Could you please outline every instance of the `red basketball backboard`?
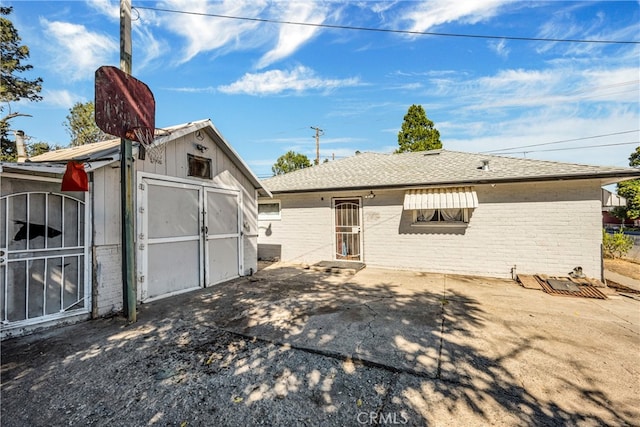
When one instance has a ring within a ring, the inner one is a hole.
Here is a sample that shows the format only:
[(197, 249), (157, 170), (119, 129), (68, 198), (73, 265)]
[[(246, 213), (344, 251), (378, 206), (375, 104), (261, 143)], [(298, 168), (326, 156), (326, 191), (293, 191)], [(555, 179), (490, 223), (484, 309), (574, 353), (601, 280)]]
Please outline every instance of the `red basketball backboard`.
[(151, 133), (155, 128), (155, 100), (152, 92), (146, 84), (113, 66), (102, 66), (95, 72), (95, 122), (102, 131), (108, 134), (137, 141), (138, 137), (134, 131), (137, 128), (149, 129)]

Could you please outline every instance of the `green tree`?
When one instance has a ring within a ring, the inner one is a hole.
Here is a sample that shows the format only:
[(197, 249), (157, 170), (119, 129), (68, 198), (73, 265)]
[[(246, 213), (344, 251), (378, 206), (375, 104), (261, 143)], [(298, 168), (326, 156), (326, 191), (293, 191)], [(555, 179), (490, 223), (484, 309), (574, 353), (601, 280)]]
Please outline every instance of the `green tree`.
[(32, 66), (21, 62), (29, 58), (29, 48), (25, 45), (20, 45), (21, 39), (12, 22), (5, 17), (12, 13), (13, 7), (0, 7), (0, 88), (0, 160), (7, 161), (14, 161), (16, 157), (15, 143), (8, 138), (9, 130), (9, 120), (15, 117), (28, 115), (16, 112), (3, 113), (5, 106), (12, 102), (16, 102), (22, 99), (26, 99), (30, 101), (39, 101), (43, 98), (40, 95), (42, 79), (36, 78), (32, 80), (20, 76), (17, 74), (32, 70)]
[(272, 167), (273, 176), (280, 175), (300, 169), (312, 166), (308, 157), (304, 154), (296, 153), (293, 151), (289, 151), (278, 158), (276, 162)]
[[(631, 219), (635, 219), (640, 218), (640, 179), (619, 182), (617, 185), (617, 194), (626, 199), (627, 203), (626, 207), (619, 208), (614, 211), (614, 215), (622, 219), (626, 218)], [(633, 167), (640, 168), (640, 146), (629, 156), (629, 165)]]
[(442, 148), (439, 131), (434, 127), (434, 123), (428, 119), (425, 111), (422, 106), (413, 104), (409, 108), (407, 113), (404, 117), (404, 120), (400, 131), (398, 134), (398, 141), (399, 147), (395, 153), (423, 151), (438, 149)]
[(27, 150), (29, 157), (33, 157), (47, 152), (62, 148), (58, 146), (52, 146), (45, 142), (40, 141), (32, 144), (27, 144)]
[(100, 130), (95, 122), (94, 115), (94, 103), (90, 101), (85, 103), (77, 102), (69, 111), (69, 115), (66, 116), (67, 121), (62, 123), (71, 137), (71, 146), (78, 146), (86, 144), (98, 142), (113, 138)]

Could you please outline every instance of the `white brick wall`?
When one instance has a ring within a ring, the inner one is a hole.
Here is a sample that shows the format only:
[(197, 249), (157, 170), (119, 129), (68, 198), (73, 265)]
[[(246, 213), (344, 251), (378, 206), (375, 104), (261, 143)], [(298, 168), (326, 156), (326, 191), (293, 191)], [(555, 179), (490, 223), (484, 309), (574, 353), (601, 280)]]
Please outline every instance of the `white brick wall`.
[(97, 316), (104, 316), (122, 310), (122, 306), (123, 298), (120, 245), (93, 246), (94, 256), (94, 271), (95, 277), (94, 286), (96, 290), (96, 294)]
[[(541, 183), (482, 185), (475, 187), (479, 201), (479, 207), (473, 211), (467, 227), (454, 229), (441, 227), (431, 228), (411, 227), (412, 213), (403, 209), (404, 190), (375, 191), (375, 199), (363, 199), (363, 219), (364, 261), (372, 266), (464, 274), (510, 277), (512, 266), (518, 273), (563, 275), (580, 265), (589, 277), (601, 278), (600, 250), (601, 234), (600, 186), (597, 180)], [(309, 263), (333, 259), (333, 237), (331, 196), (364, 196), (368, 191), (358, 193), (298, 195), (277, 195), (282, 203), (282, 221), (260, 222), (259, 244), (282, 245), (282, 260)], [(271, 225), (271, 235), (267, 236), (264, 231)]]

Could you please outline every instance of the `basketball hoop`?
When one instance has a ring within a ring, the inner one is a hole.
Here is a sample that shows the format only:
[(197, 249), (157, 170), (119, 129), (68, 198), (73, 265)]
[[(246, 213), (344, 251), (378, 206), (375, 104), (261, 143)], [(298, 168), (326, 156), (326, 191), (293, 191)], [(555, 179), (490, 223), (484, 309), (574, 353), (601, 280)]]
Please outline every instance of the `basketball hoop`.
[[(144, 151), (145, 154), (148, 154), (150, 162), (153, 163), (162, 164), (164, 155), (164, 144), (157, 144), (154, 142), (155, 136), (155, 129), (144, 127), (137, 127), (127, 132), (127, 134), (131, 140), (137, 141), (141, 144), (139, 148)], [(144, 155), (140, 158), (144, 159)]]

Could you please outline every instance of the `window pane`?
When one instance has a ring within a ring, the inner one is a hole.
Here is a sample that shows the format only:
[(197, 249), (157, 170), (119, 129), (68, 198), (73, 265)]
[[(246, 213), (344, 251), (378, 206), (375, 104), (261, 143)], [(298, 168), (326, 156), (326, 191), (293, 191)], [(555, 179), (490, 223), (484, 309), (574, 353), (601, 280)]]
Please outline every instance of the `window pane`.
[(280, 217), (280, 203), (262, 203), (258, 205), (258, 211), (259, 219), (271, 219)]

